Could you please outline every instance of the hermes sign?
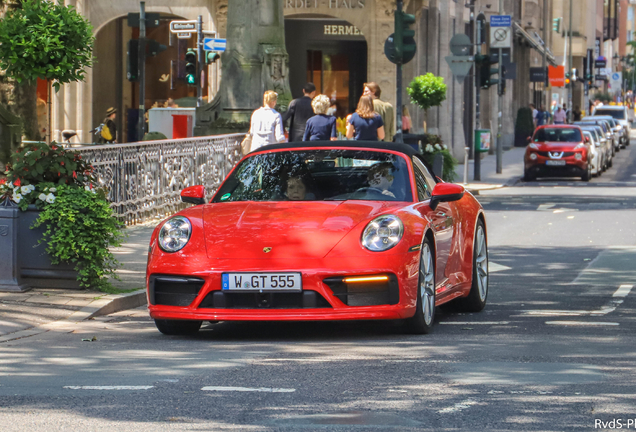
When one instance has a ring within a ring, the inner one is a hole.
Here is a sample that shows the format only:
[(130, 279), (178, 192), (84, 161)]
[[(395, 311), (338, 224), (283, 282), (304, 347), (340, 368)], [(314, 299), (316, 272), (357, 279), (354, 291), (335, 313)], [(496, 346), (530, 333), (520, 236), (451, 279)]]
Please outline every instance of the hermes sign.
[(313, 9), (317, 8), (342, 9), (360, 9), (366, 7), (366, 0), (284, 0), (284, 8), (289, 9)]
[(359, 36), (363, 35), (361, 31), (355, 26), (351, 25), (324, 25), (324, 35), (342, 35)]

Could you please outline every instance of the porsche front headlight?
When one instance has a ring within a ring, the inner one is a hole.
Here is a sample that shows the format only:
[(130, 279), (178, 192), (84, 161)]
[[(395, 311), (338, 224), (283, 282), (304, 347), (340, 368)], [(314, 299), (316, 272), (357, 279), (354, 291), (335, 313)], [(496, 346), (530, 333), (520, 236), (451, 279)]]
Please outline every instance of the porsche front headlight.
[(380, 252), (385, 251), (393, 247), (399, 243), (403, 235), (404, 229), (403, 224), (397, 216), (391, 215), (383, 215), (372, 220), (366, 227), (363, 232), (361, 242), (364, 247), (369, 250), (375, 252)]
[(186, 217), (180, 216), (175, 216), (164, 223), (158, 235), (158, 244), (163, 251), (171, 253), (181, 250), (189, 241), (192, 229), (190, 221)]

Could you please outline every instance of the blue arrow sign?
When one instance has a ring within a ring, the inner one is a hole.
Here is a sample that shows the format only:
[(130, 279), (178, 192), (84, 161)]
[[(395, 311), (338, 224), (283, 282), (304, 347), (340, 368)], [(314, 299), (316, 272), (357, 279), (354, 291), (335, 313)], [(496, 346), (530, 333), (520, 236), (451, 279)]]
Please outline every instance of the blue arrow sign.
[(207, 51), (215, 51), (222, 52), (226, 51), (227, 40), (226, 39), (204, 38), (204, 50)]
[(511, 27), (512, 20), (511, 19), (511, 15), (491, 15), (490, 18), (490, 26), (493, 27)]

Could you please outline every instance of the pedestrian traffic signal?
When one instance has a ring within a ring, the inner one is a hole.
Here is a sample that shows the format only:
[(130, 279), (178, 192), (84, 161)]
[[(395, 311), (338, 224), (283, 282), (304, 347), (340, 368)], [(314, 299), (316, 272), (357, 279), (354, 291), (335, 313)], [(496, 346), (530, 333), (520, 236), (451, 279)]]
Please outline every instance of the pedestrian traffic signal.
[(127, 74), (126, 76), (129, 81), (133, 82), (138, 80), (138, 75), (139, 71), (138, 64), (138, 39), (129, 39), (127, 46), (127, 61), (126, 66)]
[(195, 49), (189, 48), (185, 55), (185, 60), (186, 64), (185, 67), (186, 77), (186, 81), (188, 85), (197, 85), (197, 54)]
[(552, 21), (552, 25), (553, 31), (559, 33), (560, 31), (561, 24), (562, 18), (554, 18)]
[(498, 75), (499, 71), (497, 67), (493, 67), (493, 65), (497, 65), (497, 62), (493, 60), (490, 56), (481, 54), (475, 55), (475, 60), (479, 67), (479, 86), (483, 89), (487, 89), (491, 86), (499, 83), (499, 79), (494, 79), (490, 77), (493, 75)]
[(415, 31), (409, 28), (409, 26), (415, 23), (415, 16), (396, 9), (394, 23), (395, 27), (394, 38), (394, 44), (397, 64), (402, 64), (410, 61), (413, 57), (416, 50), (416, 46), (414, 38)]
[(206, 64), (211, 64), (216, 62), (220, 57), (220, 56), (217, 52), (209, 51), (206, 56)]

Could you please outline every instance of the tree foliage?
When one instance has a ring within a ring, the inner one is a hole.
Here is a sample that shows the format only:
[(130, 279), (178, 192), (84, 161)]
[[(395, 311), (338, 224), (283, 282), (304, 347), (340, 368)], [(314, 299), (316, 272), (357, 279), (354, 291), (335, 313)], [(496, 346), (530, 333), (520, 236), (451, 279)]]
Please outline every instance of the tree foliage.
[(21, 7), (8, 11), (4, 19), (0, 21), (0, 67), (5, 70), (7, 75), (15, 79), (19, 83), (23, 81), (33, 82), (38, 78), (52, 81), (57, 92), (62, 84), (84, 80), (84, 68), (92, 66), (92, 55), (94, 40), (90, 23), (72, 7), (44, 0), (23, 0)]
[(446, 98), (447, 87), (444, 83), (443, 77), (438, 77), (431, 73), (427, 73), (427, 74), (415, 77), (411, 82), (407, 88), (407, 92), (412, 102), (416, 105), (425, 110), (427, 110), (432, 107), (439, 106)]

